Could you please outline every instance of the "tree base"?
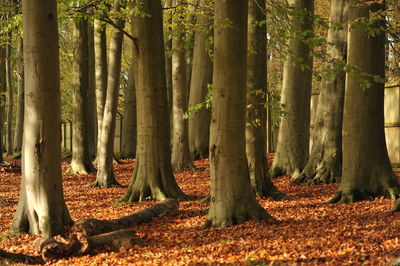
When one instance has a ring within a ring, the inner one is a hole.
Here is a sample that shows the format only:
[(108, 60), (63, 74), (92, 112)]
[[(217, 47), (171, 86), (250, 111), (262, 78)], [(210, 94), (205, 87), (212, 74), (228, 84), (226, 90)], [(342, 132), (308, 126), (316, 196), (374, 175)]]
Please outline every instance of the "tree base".
[(241, 224), (247, 221), (253, 221), (260, 222), (266, 220), (273, 222), (276, 222), (277, 220), (267, 213), (264, 209), (259, 206), (255, 209), (254, 210), (250, 210), (244, 213), (233, 213), (232, 216), (216, 217), (214, 214), (214, 217), (210, 219), (208, 217), (203, 227), (206, 228), (212, 228), (210, 227), (221, 228), (236, 225)]
[(321, 158), (321, 156), (317, 156), (310, 159), (307, 164), (303, 171), (297, 175), (294, 175), (291, 183), (296, 185), (301, 184), (311, 185), (326, 184), (330, 184), (340, 182), (341, 176), (341, 163), (334, 161), (328, 161), (324, 159), (315, 159), (317, 158)]
[(96, 181), (87, 185), (88, 187), (97, 188), (103, 188), (120, 187), (127, 187), (119, 183), (115, 180), (112, 182), (106, 182), (106, 183), (96, 180)]
[[(329, 200), (328, 203), (335, 204), (335, 203), (344, 204), (354, 203), (355, 202), (365, 200), (372, 200), (376, 197), (380, 195), (386, 196), (394, 200), (399, 198), (400, 192), (398, 187), (390, 187), (386, 189), (386, 191), (378, 194), (376, 193), (372, 193), (364, 190), (364, 191), (356, 189), (347, 191), (341, 191), (339, 190), (334, 197)], [(395, 206), (392, 210), (393, 212), (397, 204), (397, 202)]]

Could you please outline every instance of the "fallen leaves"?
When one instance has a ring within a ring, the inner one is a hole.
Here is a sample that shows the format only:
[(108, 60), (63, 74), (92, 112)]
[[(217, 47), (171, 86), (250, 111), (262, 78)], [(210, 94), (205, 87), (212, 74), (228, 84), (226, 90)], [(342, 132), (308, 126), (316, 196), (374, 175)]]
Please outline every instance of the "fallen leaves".
[[(247, 222), (241, 225), (219, 229), (202, 229), (206, 217), (208, 205), (194, 201), (181, 202), (179, 212), (175, 216), (157, 218), (149, 223), (139, 225), (134, 228), (135, 234), (143, 240), (142, 244), (129, 249), (113, 250), (109, 248), (98, 248), (87, 255), (62, 259), (54, 262), (59, 265), (68, 265), (73, 264), (92, 265), (107, 264), (111, 265), (144, 264), (182, 265), (193, 264), (273, 264), (385, 264), (400, 256), (399, 242), (400, 234), (400, 214), (390, 212), (393, 201), (384, 198), (347, 205), (331, 205), (325, 202), (336, 192), (337, 184), (310, 187), (289, 185), (290, 177), (283, 177), (273, 181), (276, 186), (290, 197), (290, 200), (274, 201), (270, 199), (259, 199), (260, 203), (279, 223), (261, 222)], [(64, 175), (63, 182), (66, 202), (74, 222), (85, 218), (114, 219), (154, 205), (155, 201), (117, 206), (112, 205), (125, 193), (126, 188), (117, 187), (108, 189), (92, 188), (85, 186), (95, 180), (95, 175)], [(42, 263), (37, 251), (33, 248), (32, 243), (38, 237), (25, 234), (9, 237), (7, 235), (18, 201), (19, 185), (19, 176), (16, 172), (0, 173), (0, 226), (1, 234), (0, 249), (14, 253), (21, 253), (32, 256), (28, 263)], [(197, 169), (175, 172), (177, 180), (183, 191), (191, 195), (206, 196), (210, 186), (207, 160), (196, 161)], [(127, 185), (132, 174), (133, 160), (128, 160), (120, 165), (115, 165), (115, 174), (121, 184)]]

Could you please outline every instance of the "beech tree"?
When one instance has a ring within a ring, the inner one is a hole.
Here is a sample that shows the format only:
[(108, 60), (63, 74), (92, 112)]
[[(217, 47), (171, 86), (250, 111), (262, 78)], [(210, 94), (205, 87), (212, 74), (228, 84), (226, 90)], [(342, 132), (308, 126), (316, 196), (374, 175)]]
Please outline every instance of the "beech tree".
[(89, 68), (88, 25), (87, 19), (79, 19), (79, 21), (74, 22), (74, 27), (73, 32), (75, 44), (74, 51), (74, 56), (73, 69), (74, 73), (73, 88), (73, 115), (72, 154), (72, 159), (69, 167), (68, 172), (72, 174), (87, 174), (95, 170), (91, 162), (88, 143), (89, 141), (89, 122), (87, 112), (88, 112), (90, 83)]
[(394, 176), (388, 156), (386, 145), (384, 129), (384, 113), (383, 109), (384, 99), (385, 55), (385, 18), (382, 12), (386, 7), (383, 1), (371, 3), (359, 0), (350, 0), (349, 5), (349, 14), (348, 51), (347, 62), (352, 69), (347, 73), (343, 122), (343, 170), (341, 183), (337, 193), (329, 202), (334, 203), (349, 203), (382, 195), (386, 195), (393, 199), (398, 198), (400, 186)]
[[(208, 93), (208, 89), (212, 82), (213, 65), (208, 50), (211, 49), (209, 39), (212, 34), (210, 27), (213, 21), (212, 16), (208, 11), (203, 14), (199, 13), (197, 17), (197, 23), (200, 28), (195, 34), (192, 68), (189, 98), (189, 108), (192, 108), (199, 104), (203, 104)], [(188, 129), (189, 147), (192, 159), (203, 159), (208, 157), (209, 144), (210, 109), (202, 108), (191, 114), (188, 119)], [(202, 6), (209, 1), (208, 0), (200, 0), (200, 6)]]
[(106, 28), (97, 18), (94, 22), (94, 42), (95, 64), (95, 72), (96, 88), (95, 92), (96, 96), (96, 103), (97, 125), (97, 148), (96, 163), (100, 151), (101, 143), (101, 134), (103, 121), (105, 100), (106, 99), (107, 85), (107, 53), (106, 32)]
[(121, 158), (134, 158), (136, 154), (136, 126), (137, 122), (136, 113), (136, 98), (135, 75), (134, 65), (132, 62), (128, 74), (128, 82), (125, 88), (124, 93), (124, 112), (122, 120), (122, 125), (121, 148)]
[[(10, 155), (13, 153), (13, 98), (13, 93), (12, 70), (12, 54), (11, 43), (6, 44), (6, 75), (7, 93), (8, 91), (7, 100), (7, 142), (6, 140), (7, 146), (7, 154)], [(9, 42), (10, 42), (12, 37), (12, 33), (10, 30), (8, 34)], [(10, 16), (10, 12), (9, 11), (8, 16)]]
[(213, 100), (210, 141), (210, 157), (211, 191), (210, 207), (207, 218), (206, 226), (221, 227), (242, 223), (247, 220), (273, 219), (257, 202), (249, 181), (249, 174), (246, 157), (245, 127), (246, 81), (247, 61), (246, 57), (247, 49), (247, 17), (248, 1), (225, 0), (215, 2), (214, 59), (213, 86), (212, 94)]
[(311, 56), (312, 50), (307, 42), (308, 39), (312, 37), (314, 4), (314, 0), (288, 0), (291, 11), (290, 22), (292, 35), (288, 41), (288, 52), (284, 65), (281, 98), (281, 102), (287, 115), (282, 117), (280, 127), (275, 157), (270, 171), (272, 179), (273, 178), (283, 175), (297, 176), (302, 171), (307, 161), (309, 153), (310, 109), (313, 57)]
[(174, 0), (173, 3), (177, 10), (175, 16), (174, 22), (175, 26), (174, 33), (172, 39), (172, 48), (173, 52), (172, 59), (172, 86), (173, 90), (172, 105), (172, 153), (171, 160), (172, 166), (175, 170), (179, 170), (187, 168), (194, 168), (190, 155), (188, 139), (188, 121), (184, 118), (184, 114), (187, 109), (188, 103), (188, 99), (187, 74), (186, 70), (187, 67), (184, 42), (185, 42), (184, 17), (184, 11), (181, 7), (187, 2), (183, 0)]
[(343, 0), (332, 0), (330, 14), (330, 26), (327, 39), (328, 45), (324, 81), (321, 88), (317, 106), (314, 130), (312, 137), (313, 142), (311, 153), (307, 163), (301, 174), (292, 182), (297, 183), (305, 182), (310, 184), (329, 183), (339, 182), (341, 177), (342, 163), (342, 128), (344, 99), (345, 77), (346, 75), (345, 68), (347, 52), (347, 28), (345, 27), (347, 23), (347, 1)]
[(44, 238), (64, 233), (64, 226), (70, 226), (72, 222), (64, 200), (61, 176), (61, 139), (60, 128), (61, 122), (60, 99), (59, 68), (58, 33), (57, 20), (57, 8), (55, 0), (22, 0), (23, 24), (25, 83), (26, 92), (25, 105), (24, 135), (21, 185), (19, 201), (11, 230), (13, 232), (28, 232), (34, 234), (42, 234)]
[(135, 73), (137, 108), (137, 145), (136, 164), (127, 192), (121, 201), (130, 202), (144, 201), (150, 199), (159, 200), (163, 200), (167, 198), (181, 198), (185, 196), (177, 184), (172, 171), (171, 162), (169, 117), (167, 101), (167, 92), (165, 74), (165, 63), (161, 0), (143, 0), (136, 3), (140, 13), (148, 14), (148, 16), (143, 16), (140, 14), (134, 14), (132, 21), (134, 28), (134, 36), (138, 36), (137, 46), (135, 50), (133, 62), (134, 62)]
[[(96, 180), (91, 186), (100, 187), (110, 187), (114, 185), (119, 185), (115, 178), (113, 169), (114, 149), (114, 140), (116, 124), (116, 120), (120, 81), (122, 48), (123, 40), (123, 33), (119, 30), (115, 30), (112, 34), (111, 39), (109, 58), (109, 63), (107, 89), (101, 133), (100, 134), (101, 141), (97, 161), (98, 168)], [(121, 10), (120, 1), (116, 0), (114, 3), (113, 10), (117, 12)], [(115, 23), (119, 28), (123, 28), (124, 22), (121, 18), (117, 18)]]
[(17, 104), (17, 108), (16, 121), (14, 139), (14, 151), (19, 152), (21, 151), (22, 147), (23, 126), (24, 116), (24, 87), (23, 52), (23, 40), (21, 37), (19, 40), (18, 50), (17, 54), (18, 54), (17, 77), (18, 81)]
[(247, 89), (246, 134), (246, 151), (250, 180), (253, 191), (257, 197), (264, 197), (269, 196), (278, 199), (284, 195), (275, 188), (268, 174), (267, 164), (264, 153), (265, 147), (265, 111), (266, 79), (267, 70), (266, 63), (266, 17), (261, 7), (265, 7), (265, 0), (249, 0), (248, 5), (248, 41), (247, 45), (248, 49), (247, 58)]
[[(4, 124), (5, 110), (7, 85), (6, 82), (6, 52), (5, 47), (0, 47), (0, 136), (3, 136), (4, 128)], [(3, 139), (4, 138), (0, 137), (0, 162), (4, 162), (3, 153)]]

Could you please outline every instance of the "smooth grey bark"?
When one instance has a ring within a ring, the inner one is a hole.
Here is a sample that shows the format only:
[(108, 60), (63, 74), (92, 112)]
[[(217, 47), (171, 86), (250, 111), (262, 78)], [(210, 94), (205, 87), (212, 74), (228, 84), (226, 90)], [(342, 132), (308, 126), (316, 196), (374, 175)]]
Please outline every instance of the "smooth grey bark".
[(23, 49), (23, 40), (21, 37), (19, 41), (18, 51), (18, 55), (17, 76), (18, 82), (17, 103), (17, 107), (16, 122), (14, 140), (14, 151), (19, 153), (22, 149), (23, 124), (24, 122), (24, 82)]
[(96, 147), (97, 154), (96, 156), (97, 158), (100, 150), (101, 142), (101, 134), (104, 112), (104, 108), (106, 96), (107, 88), (107, 79), (108, 81), (107, 72), (107, 53), (106, 32), (106, 28), (99, 20), (95, 20), (94, 25), (94, 40), (95, 62), (95, 68), (96, 90), (95, 92), (96, 96), (96, 102), (97, 124), (97, 149)]
[(55, 0), (22, 0), (24, 51), (25, 86), (26, 90), (25, 107), (24, 134), (21, 189), (18, 205), (11, 229), (12, 232), (28, 232), (34, 234), (41, 234), (44, 238), (64, 233), (64, 227), (72, 225), (72, 221), (64, 201), (61, 174), (61, 136), (60, 132), (61, 118), (61, 108), (59, 70), (58, 32), (57, 21), (57, 9)]
[[(205, 29), (197, 32), (196, 32), (195, 36), (192, 66), (192, 70), (189, 97), (189, 108), (204, 102), (208, 91), (208, 85), (212, 83), (212, 77), (213, 67), (212, 62), (207, 50), (211, 48), (207, 42), (211, 34), (210, 27), (212, 24), (211, 14), (207, 13), (203, 15), (199, 14), (197, 18), (197, 23)], [(210, 109), (202, 108), (199, 110), (191, 114), (188, 120), (189, 140), (189, 148), (193, 159), (201, 159), (208, 158), (210, 118), (211, 116)], [(202, 0), (201, 5), (208, 0)]]
[(247, 61), (246, 57), (247, 47), (247, 21), (248, 1), (227, 0), (225, 1), (216, 1), (215, 6), (214, 55), (213, 92), (213, 103), (211, 125), (210, 150), (211, 193), (210, 206), (205, 227), (223, 227), (242, 223), (248, 220), (256, 220), (273, 219), (257, 202), (249, 181), (249, 174), (246, 157), (245, 127), (246, 81)]
[[(172, 45), (172, 38), (167, 37), (166, 39), (165, 37), (165, 70), (167, 90), (168, 110), (169, 114), (171, 115), (170, 120), (172, 124), (172, 95), (173, 94), (172, 90), (172, 59), (171, 55)], [(168, 25), (172, 24), (172, 18), (171, 13), (167, 13), (168, 15), (167, 17), (164, 12), (164, 21), (165, 19), (164, 25)], [(165, 0), (164, 3), (164, 8), (167, 9), (171, 8), (173, 0)], [(169, 31), (167, 27), (165, 27), (164, 30), (164, 34)]]
[(5, 110), (6, 98), (5, 96), (7, 91), (6, 74), (6, 50), (4, 47), (0, 47), (0, 137), (0, 162), (4, 162), (3, 153), (3, 138), (4, 126)]
[(283, 193), (279, 192), (272, 182), (268, 174), (268, 167), (264, 152), (265, 148), (265, 133), (266, 111), (265, 106), (267, 72), (266, 57), (266, 25), (259, 22), (266, 21), (266, 16), (260, 7), (265, 6), (265, 0), (248, 0), (248, 9), (247, 62), (247, 91), (246, 126), (245, 134), (246, 138), (246, 153), (249, 171), (250, 181), (253, 191), (257, 197), (265, 197), (269, 196), (275, 199), (279, 199), (285, 196)]
[(85, 18), (75, 22), (73, 32), (75, 44), (74, 50), (73, 73), (73, 101), (72, 108), (73, 112), (72, 123), (73, 130), (72, 139), (72, 159), (67, 172), (71, 174), (87, 174), (95, 170), (91, 162), (88, 143), (89, 141), (89, 133), (90, 129), (88, 116), (89, 94), (90, 85), (89, 76), (89, 68), (88, 31), (88, 22)]
[(97, 125), (96, 116), (96, 86), (95, 67), (94, 34), (94, 30), (93, 19), (89, 19), (87, 24), (88, 38), (87, 47), (88, 45), (88, 74), (89, 84), (87, 96), (87, 105), (85, 105), (85, 112), (87, 124), (87, 128), (86, 132), (87, 136), (87, 147), (91, 159), (96, 157), (97, 147), (97, 132), (96, 123)]
[[(187, 109), (188, 103), (188, 90), (186, 76), (186, 63), (184, 41), (185, 43), (185, 33), (184, 26), (181, 21), (184, 14), (176, 14), (174, 16), (181, 17), (174, 21), (175, 27), (174, 33), (172, 39), (172, 50), (174, 51), (172, 57), (172, 76), (173, 96), (172, 119), (173, 117), (172, 126), (172, 148), (171, 163), (174, 170), (181, 170), (187, 168), (194, 168), (190, 154), (188, 139), (188, 123), (187, 119), (184, 119), (184, 114)], [(186, 1), (176, 0), (172, 2), (174, 6), (187, 3)], [(177, 11), (183, 13), (183, 10)]]
[[(366, 4), (365, 1), (351, 0), (349, 6), (349, 14), (348, 51), (347, 64), (361, 68), (347, 73), (343, 122), (343, 170), (341, 182), (337, 193), (329, 202), (334, 203), (349, 203), (361, 200), (366, 200), (383, 194), (393, 199), (398, 198), (400, 186), (393, 173), (387, 152), (384, 129), (384, 83), (375, 81), (373, 77), (377, 76), (384, 79), (385, 75), (385, 34), (383, 30), (385, 26), (385, 18), (379, 14), (384, 10), (384, 3), (378, 3)], [(375, 14), (375, 22), (366, 30), (359, 21), (369, 18), (371, 14)], [(371, 85), (367, 88), (361, 86), (367, 81)], [(374, 35), (370, 34), (372, 28), (379, 29), (374, 31)]]
[(136, 154), (136, 142), (137, 135), (136, 128), (137, 124), (136, 111), (136, 99), (135, 92), (136, 94), (135, 79), (135, 74), (134, 65), (132, 62), (128, 74), (128, 83), (125, 89), (124, 96), (124, 113), (122, 121), (122, 135), (121, 140), (122, 144), (121, 151), (121, 158), (135, 158)]
[[(104, 113), (101, 132), (101, 141), (97, 159), (98, 168), (96, 180), (91, 186), (100, 187), (110, 187), (114, 185), (119, 185), (115, 178), (113, 169), (114, 151), (114, 141), (119, 91), (120, 84), (121, 64), (123, 37), (123, 33), (120, 31), (114, 31), (112, 34), (110, 47), (108, 77), (106, 99), (104, 109)], [(113, 7), (114, 11), (119, 11), (121, 7), (120, 2), (116, 0)], [(120, 28), (124, 28), (124, 22), (118, 18), (114, 23)]]
[(310, 106), (313, 62), (312, 49), (306, 41), (313, 36), (313, 22), (314, 0), (288, 0), (289, 6), (293, 8), (291, 18), (291, 32), (296, 36), (291, 36), (288, 42), (288, 53), (284, 65), (281, 98), (281, 104), (285, 106), (284, 111), (288, 113), (287, 115), (282, 117), (280, 127), (275, 157), (270, 172), (272, 178), (284, 175), (295, 176), (302, 171), (307, 162), (309, 154), (310, 114)]
[(135, 168), (127, 191), (121, 201), (130, 202), (142, 201), (151, 199), (156, 200), (163, 200), (167, 198), (181, 198), (186, 197), (177, 184), (172, 171), (171, 160), (169, 120), (169, 115), (167, 109), (167, 90), (165, 76), (165, 65), (161, 1), (159, 0), (145, 0), (140, 2), (141, 10), (151, 16), (148, 17), (134, 16), (132, 20), (134, 27), (134, 36), (138, 36), (138, 40), (134, 55), (137, 108), (137, 137), (137, 156)]
[[(13, 106), (14, 102), (13, 97), (13, 93), (12, 72), (12, 62), (11, 64), (12, 57), (12, 53), (11, 44), (7, 44), (6, 47), (6, 73), (7, 93), (8, 91), (7, 98), (7, 105), (8, 103), (7, 110), (7, 154), (10, 155), (13, 153)], [(9, 32), (8, 37), (10, 41), (12, 37), (12, 36), (11, 32)]]
[(342, 129), (345, 82), (346, 73), (344, 69), (346, 63), (347, 51), (347, 27), (345, 27), (347, 22), (347, 13), (348, 4), (346, 0), (332, 0), (330, 14), (330, 27), (328, 34), (327, 62), (325, 68), (325, 77), (320, 92), (316, 113), (314, 131), (311, 136), (313, 141), (311, 153), (307, 163), (303, 171), (292, 182), (297, 183), (318, 184), (322, 183), (326, 184), (340, 181), (342, 168)]

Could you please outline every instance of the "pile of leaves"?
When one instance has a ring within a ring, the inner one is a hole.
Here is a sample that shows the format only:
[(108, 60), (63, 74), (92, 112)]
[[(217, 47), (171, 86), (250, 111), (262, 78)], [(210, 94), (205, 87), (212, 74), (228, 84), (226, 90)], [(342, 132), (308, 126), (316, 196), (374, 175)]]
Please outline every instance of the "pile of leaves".
[[(325, 202), (334, 195), (338, 185), (298, 186), (290, 185), (290, 177), (282, 177), (274, 180), (275, 185), (291, 198), (276, 202), (271, 199), (259, 199), (260, 204), (279, 222), (247, 222), (241, 225), (218, 229), (202, 229), (206, 219), (208, 204), (193, 201), (181, 202), (179, 212), (171, 217), (162, 217), (145, 224), (132, 228), (142, 241), (132, 249), (113, 250), (109, 248), (99, 248), (84, 256), (61, 259), (56, 261), (44, 262), (31, 243), (38, 237), (25, 234), (11, 236), (7, 235), (18, 201), (20, 175), (18, 173), (1, 172), (0, 180), (0, 249), (12, 253), (22, 253), (28, 256), (26, 264), (55, 263), (60, 265), (137, 264), (185, 265), (190, 264), (270, 264), (387, 264), (400, 256), (399, 242), (400, 234), (400, 213), (390, 213), (393, 201), (383, 198), (378, 198), (349, 205), (332, 205)], [(64, 175), (63, 181), (65, 197), (70, 213), (74, 221), (87, 218), (108, 219), (118, 218), (153, 205), (156, 202), (146, 202), (119, 206), (114, 204), (124, 193), (126, 188), (99, 189), (85, 186), (95, 180), (95, 174), (90, 175)], [(197, 169), (175, 172), (178, 183), (188, 195), (206, 196), (209, 192), (210, 182), (207, 159), (195, 162)], [(126, 160), (123, 164), (115, 165), (115, 174), (121, 184), (127, 185), (132, 174), (134, 160)], [(0, 258), (0, 264), (7, 262)], [(63, 165), (64, 171), (67, 166)]]

